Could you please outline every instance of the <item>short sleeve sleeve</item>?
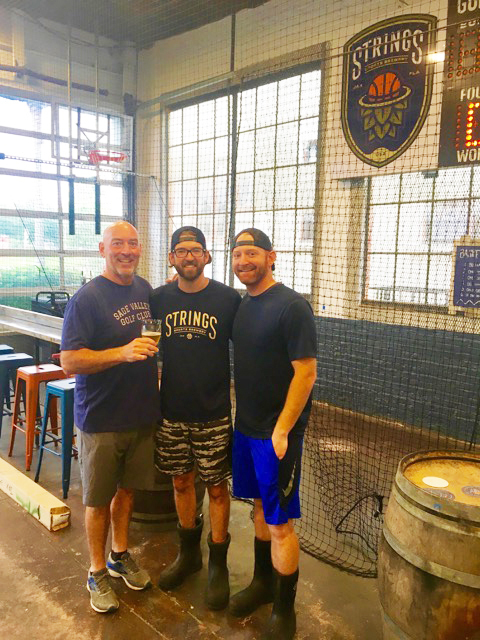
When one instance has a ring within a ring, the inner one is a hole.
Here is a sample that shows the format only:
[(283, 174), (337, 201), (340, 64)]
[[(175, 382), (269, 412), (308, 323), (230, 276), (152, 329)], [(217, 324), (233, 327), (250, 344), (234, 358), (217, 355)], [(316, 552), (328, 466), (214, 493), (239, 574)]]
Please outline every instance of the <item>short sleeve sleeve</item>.
[(242, 299), (241, 295), (236, 291), (233, 291), (232, 312), (231, 317), (231, 321), (229, 327), (229, 338), (232, 339), (233, 328), (233, 324), (234, 320)]
[(291, 302), (284, 312), (282, 319), (282, 325), (289, 355), (290, 361), (317, 356), (317, 339), (315, 323), (312, 309), (309, 303), (303, 298), (298, 298)]
[(162, 296), (163, 286), (151, 291), (149, 299), (150, 310), (152, 318), (159, 319), (161, 318), (161, 302)]
[(91, 348), (95, 333), (95, 322), (92, 316), (92, 307), (94, 306), (92, 302), (87, 306), (84, 301), (74, 297), (67, 306), (64, 317), (61, 342), (61, 350), (76, 350), (84, 348)]

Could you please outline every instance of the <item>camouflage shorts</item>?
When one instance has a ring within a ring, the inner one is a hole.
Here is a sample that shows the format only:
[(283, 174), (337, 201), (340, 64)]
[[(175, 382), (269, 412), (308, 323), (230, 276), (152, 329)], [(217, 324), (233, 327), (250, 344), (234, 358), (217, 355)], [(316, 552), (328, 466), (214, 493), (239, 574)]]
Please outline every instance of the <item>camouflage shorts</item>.
[(215, 421), (190, 423), (180, 422), (174, 422), (164, 419), (157, 429), (156, 436), (155, 463), (158, 470), (172, 476), (184, 474), (190, 472), (196, 464), (200, 478), (207, 484), (216, 485), (231, 477), (231, 462), (232, 428), (230, 416)]

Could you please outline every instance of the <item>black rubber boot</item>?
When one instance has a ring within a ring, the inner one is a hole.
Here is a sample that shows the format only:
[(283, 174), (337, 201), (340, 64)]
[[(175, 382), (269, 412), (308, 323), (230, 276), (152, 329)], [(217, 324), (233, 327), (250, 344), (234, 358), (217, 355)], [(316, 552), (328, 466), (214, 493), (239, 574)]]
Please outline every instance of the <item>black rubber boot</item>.
[(208, 582), (206, 592), (206, 605), (211, 610), (219, 610), (223, 609), (228, 605), (230, 593), (229, 582), (229, 574), (227, 566), (227, 554), (231, 539), (229, 532), (224, 543), (214, 543), (210, 532), (207, 541), (210, 550), (208, 572)]
[(255, 537), (255, 562), (253, 578), (249, 586), (245, 589), (232, 596), (229, 609), (231, 614), (237, 617), (244, 617), (249, 615), (255, 611), (260, 605), (272, 602), (274, 597), (273, 578), (273, 568), (271, 558), (271, 541), (263, 541)]
[(275, 580), (275, 586), (274, 601), (271, 616), (263, 640), (293, 640), (296, 630), (296, 617), (294, 607), (299, 571), (298, 573), (298, 569), (295, 573), (288, 575), (283, 575), (274, 570)]
[(177, 557), (174, 562), (163, 571), (160, 575), (158, 586), (163, 590), (170, 590), (180, 586), (188, 575), (198, 571), (202, 568), (202, 559), (200, 543), (203, 525), (203, 520), (197, 517), (195, 527), (191, 529), (182, 528), (178, 523), (177, 528), (180, 541), (180, 548)]

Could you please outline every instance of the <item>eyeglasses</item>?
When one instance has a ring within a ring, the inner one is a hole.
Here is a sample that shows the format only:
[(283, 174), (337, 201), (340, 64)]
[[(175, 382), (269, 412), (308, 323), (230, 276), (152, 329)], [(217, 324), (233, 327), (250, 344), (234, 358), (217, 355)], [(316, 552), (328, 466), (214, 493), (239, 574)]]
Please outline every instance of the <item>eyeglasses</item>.
[(186, 257), (190, 252), (193, 257), (198, 258), (203, 256), (205, 252), (204, 248), (195, 247), (191, 249), (183, 248), (178, 248), (173, 250), (173, 252), (178, 258), (182, 258)]

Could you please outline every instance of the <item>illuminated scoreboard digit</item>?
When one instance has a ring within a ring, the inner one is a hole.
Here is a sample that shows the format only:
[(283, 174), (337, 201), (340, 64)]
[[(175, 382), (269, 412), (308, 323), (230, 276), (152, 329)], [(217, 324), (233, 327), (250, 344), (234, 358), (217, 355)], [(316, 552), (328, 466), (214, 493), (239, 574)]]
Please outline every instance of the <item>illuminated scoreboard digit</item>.
[(439, 167), (468, 165), (480, 162), (480, 0), (449, 0), (445, 63), (444, 70), (439, 155)]
[[(480, 102), (470, 102), (468, 105), (466, 121), (466, 126), (463, 126), (462, 118), (457, 118), (457, 129), (456, 146), (458, 150), (463, 145), (468, 148), (471, 147), (477, 147), (480, 143), (480, 133), (478, 129), (478, 119), (480, 115), (478, 111), (480, 107)], [(461, 105), (457, 108), (461, 111)], [(462, 136), (463, 130), (465, 133), (463, 138)]]

